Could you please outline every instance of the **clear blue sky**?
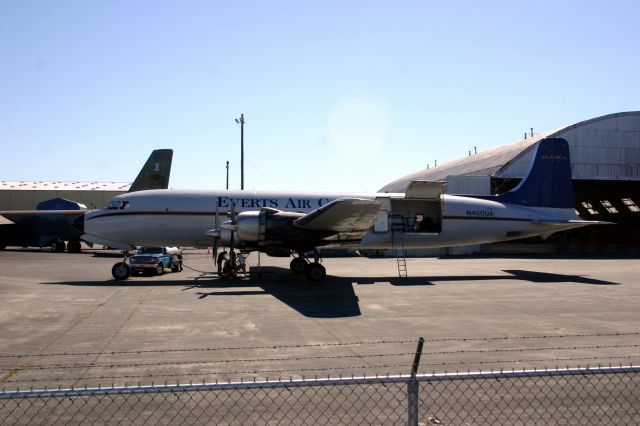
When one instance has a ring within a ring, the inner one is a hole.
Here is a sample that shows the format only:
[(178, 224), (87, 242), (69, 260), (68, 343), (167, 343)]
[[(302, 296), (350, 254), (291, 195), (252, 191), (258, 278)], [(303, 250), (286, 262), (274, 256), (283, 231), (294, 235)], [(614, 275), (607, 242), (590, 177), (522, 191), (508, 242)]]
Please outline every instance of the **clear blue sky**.
[(390, 181), (415, 170), (464, 156), (474, 146), (482, 150), (516, 141), (530, 126), (541, 132), (608, 113), (640, 109), (640, 1), (242, 1), (0, 1), (0, 135), (2, 180), (131, 181), (153, 148), (174, 148), (171, 188), (224, 188), (226, 159), (231, 161), (231, 188), (239, 188), (239, 128), (233, 119), (245, 113), (245, 188), (252, 189), (373, 192)]

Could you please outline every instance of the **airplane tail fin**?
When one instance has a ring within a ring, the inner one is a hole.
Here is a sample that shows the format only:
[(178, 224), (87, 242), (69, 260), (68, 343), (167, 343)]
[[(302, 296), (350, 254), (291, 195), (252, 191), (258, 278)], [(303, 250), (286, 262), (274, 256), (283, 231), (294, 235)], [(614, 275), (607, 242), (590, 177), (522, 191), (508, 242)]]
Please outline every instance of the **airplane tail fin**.
[(132, 192), (151, 189), (168, 189), (172, 160), (173, 150), (169, 149), (159, 149), (152, 152), (148, 159), (129, 189), (128, 192)]
[(540, 141), (535, 148), (533, 159), (529, 170), (523, 179), (515, 188), (508, 192), (497, 196), (497, 201), (534, 207), (574, 208), (574, 202), (569, 147), (568, 142), (561, 138), (548, 138)]

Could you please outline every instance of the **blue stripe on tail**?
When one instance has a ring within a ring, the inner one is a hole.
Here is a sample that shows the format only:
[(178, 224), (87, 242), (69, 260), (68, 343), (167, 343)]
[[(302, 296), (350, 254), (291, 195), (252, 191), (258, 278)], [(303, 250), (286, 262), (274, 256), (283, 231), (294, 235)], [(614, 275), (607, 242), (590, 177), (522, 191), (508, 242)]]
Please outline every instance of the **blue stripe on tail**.
[(533, 207), (574, 208), (574, 202), (569, 147), (568, 142), (561, 138), (548, 138), (540, 141), (537, 145), (533, 160), (528, 173), (519, 184), (509, 192), (496, 196), (497, 201)]

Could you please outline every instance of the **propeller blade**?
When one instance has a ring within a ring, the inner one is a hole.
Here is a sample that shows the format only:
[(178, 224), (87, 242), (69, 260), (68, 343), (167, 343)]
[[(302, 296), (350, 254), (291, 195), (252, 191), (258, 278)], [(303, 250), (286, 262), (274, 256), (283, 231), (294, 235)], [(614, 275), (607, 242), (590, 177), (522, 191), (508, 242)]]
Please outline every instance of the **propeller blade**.
[(212, 256), (215, 262), (217, 259), (217, 255), (218, 255), (217, 251), (218, 249), (218, 245), (219, 239), (217, 238), (215, 238), (212, 250)]
[[(232, 231), (230, 237), (230, 245), (231, 251), (233, 251), (234, 241), (235, 234), (237, 230), (237, 214), (235, 208), (235, 203), (231, 203), (231, 213), (230, 211), (231, 219), (231, 224), (226, 223), (226, 227), (225, 229)], [(221, 225), (225, 227), (225, 224)]]
[(235, 205), (233, 202), (231, 206), (232, 207), (231, 210), (230, 215), (231, 213), (231, 220), (232, 224), (237, 224), (237, 213), (235, 209)]
[(221, 234), (219, 227), (214, 229), (212, 229), (205, 232), (205, 236), (206, 235), (217, 240), (218, 239), (220, 238)]
[(214, 229), (207, 231), (205, 234), (215, 239), (212, 248), (212, 253), (214, 261), (216, 261), (218, 253), (217, 254), (219, 239), (221, 235), (219, 227), (219, 205), (216, 201), (216, 208), (214, 220)]

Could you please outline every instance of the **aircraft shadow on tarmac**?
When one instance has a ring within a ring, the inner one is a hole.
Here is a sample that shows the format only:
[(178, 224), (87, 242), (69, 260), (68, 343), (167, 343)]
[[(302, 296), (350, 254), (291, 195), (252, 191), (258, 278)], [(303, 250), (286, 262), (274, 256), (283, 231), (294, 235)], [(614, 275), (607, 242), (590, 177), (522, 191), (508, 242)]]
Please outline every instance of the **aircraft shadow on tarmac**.
[(574, 283), (596, 285), (618, 285), (619, 283), (595, 279), (577, 275), (573, 275), (557, 274), (541, 272), (521, 270), (504, 270), (502, 271), (513, 275), (513, 279), (533, 282), (534, 283)]
[(268, 295), (272, 296), (306, 317), (317, 318), (335, 318), (361, 316), (358, 297), (353, 285), (382, 285), (389, 284), (395, 286), (430, 286), (446, 282), (507, 280), (526, 281), (533, 283), (575, 283), (593, 285), (617, 285), (618, 283), (594, 279), (576, 275), (568, 275), (522, 270), (504, 270), (508, 275), (458, 275), (396, 278), (384, 277), (329, 277), (322, 283), (307, 283), (300, 277), (292, 275), (288, 269), (275, 267), (262, 267), (257, 272), (255, 267), (250, 277), (240, 280), (223, 280), (210, 273), (203, 273), (183, 279), (154, 280), (136, 277), (127, 281), (74, 281), (41, 283), (53, 285), (88, 286), (180, 286), (182, 291), (194, 290), (198, 300), (220, 297), (239, 297)]
[[(319, 318), (331, 318), (352, 317), (361, 315), (358, 298), (351, 281), (340, 281), (328, 276), (326, 281), (322, 283), (307, 283), (300, 277), (291, 274), (288, 269), (275, 267), (261, 267), (259, 271), (253, 272), (247, 279), (237, 280), (223, 280), (212, 274), (204, 274), (196, 278), (195, 283), (183, 290), (197, 289), (198, 299), (212, 298), (222, 296), (242, 296), (271, 295), (280, 301), (306, 317)], [(242, 290), (244, 286), (252, 289)], [(254, 290), (257, 286), (262, 290)]]
[(520, 270), (504, 270), (502, 271), (511, 275), (456, 275), (397, 278), (357, 277), (351, 277), (347, 279), (351, 282), (354, 282), (360, 285), (374, 284), (383, 282), (387, 282), (395, 286), (432, 285), (436, 283), (468, 281), (485, 281), (506, 280), (527, 281), (533, 283), (572, 283), (596, 285), (618, 285), (619, 283), (595, 279), (577, 275), (558, 274), (534, 271)]
[[(197, 299), (210, 299), (222, 296), (230, 297), (270, 295), (306, 317), (319, 318), (331, 318), (352, 317), (361, 315), (357, 296), (351, 281), (345, 280), (334, 280), (330, 276), (324, 283), (307, 283), (300, 277), (292, 275), (289, 270), (284, 268), (268, 267), (262, 268), (261, 274), (255, 274), (245, 279), (224, 280), (211, 273), (201, 273), (195, 277), (192, 275), (185, 279), (171, 279), (168, 273), (160, 280), (143, 277), (134, 277), (126, 281), (105, 280), (101, 281), (84, 281), (44, 282), (40, 284), (55, 285), (84, 286), (102, 287), (119, 286), (137, 287), (150, 286), (178, 286), (183, 287), (180, 291), (196, 290)], [(184, 271), (181, 276), (186, 276)]]
[(370, 285), (387, 283), (396, 286), (421, 286), (436, 285), (436, 283), (470, 281), (486, 281), (505, 280), (528, 281), (532, 283), (572, 283), (598, 285), (618, 285), (619, 283), (594, 279), (582, 276), (576, 275), (557, 274), (542, 272), (522, 270), (504, 270), (502, 271), (511, 275), (454, 275), (393, 278), (387, 277), (328, 277), (326, 281), (339, 282), (344, 281), (361, 285)]

